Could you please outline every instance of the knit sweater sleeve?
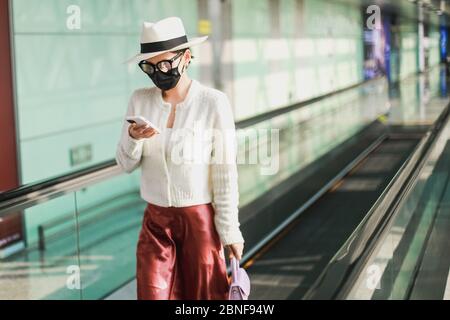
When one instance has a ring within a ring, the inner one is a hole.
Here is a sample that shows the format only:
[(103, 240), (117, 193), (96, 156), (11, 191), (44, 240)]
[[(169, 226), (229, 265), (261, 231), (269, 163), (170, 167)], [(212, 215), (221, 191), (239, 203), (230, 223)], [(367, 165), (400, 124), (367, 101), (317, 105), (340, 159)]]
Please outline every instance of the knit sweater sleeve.
[(236, 161), (237, 149), (237, 145), (235, 125), (231, 106), (227, 96), (221, 92), (217, 101), (214, 119), (213, 152), (213, 159), (210, 166), (212, 179), (213, 199), (212, 203), (215, 209), (215, 225), (220, 238), (223, 245), (238, 243), (245, 243), (239, 227), (238, 210), (239, 199), (238, 186), (238, 174)]
[(125, 120), (126, 116), (130, 115), (134, 115), (135, 92), (134, 92), (129, 101), (127, 111), (124, 119), (119, 142), (117, 146), (116, 153), (116, 160), (117, 164), (121, 167), (124, 172), (130, 173), (136, 169), (140, 164), (142, 155), (143, 145), (143, 139), (139, 140), (132, 138), (129, 134), (128, 129), (130, 124)]

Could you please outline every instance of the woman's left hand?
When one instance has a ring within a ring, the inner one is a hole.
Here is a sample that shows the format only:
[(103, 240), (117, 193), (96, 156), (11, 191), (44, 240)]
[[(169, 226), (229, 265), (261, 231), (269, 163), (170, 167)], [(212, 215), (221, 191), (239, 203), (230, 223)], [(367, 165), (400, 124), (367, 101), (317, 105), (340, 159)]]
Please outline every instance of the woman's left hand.
[(238, 260), (241, 260), (243, 252), (244, 244), (242, 243), (234, 243), (236, 244), (231, 244), (226, 246), (228, 252), (228, 256), (231, 260), (232, 257), (234, 257)]

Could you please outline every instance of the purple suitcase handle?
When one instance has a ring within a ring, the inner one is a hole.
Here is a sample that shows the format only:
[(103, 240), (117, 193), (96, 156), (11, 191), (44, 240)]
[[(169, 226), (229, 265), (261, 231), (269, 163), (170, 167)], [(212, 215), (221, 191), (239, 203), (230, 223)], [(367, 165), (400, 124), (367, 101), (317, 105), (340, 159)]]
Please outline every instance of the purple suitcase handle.
[(229, 289), (229, 300), (247, 300), (250, 293), (250, 280), (248, 275), (245, 269), (239, 267), (239, 261), (234, 257), (230, 259), (232, 274), (232, 282)]

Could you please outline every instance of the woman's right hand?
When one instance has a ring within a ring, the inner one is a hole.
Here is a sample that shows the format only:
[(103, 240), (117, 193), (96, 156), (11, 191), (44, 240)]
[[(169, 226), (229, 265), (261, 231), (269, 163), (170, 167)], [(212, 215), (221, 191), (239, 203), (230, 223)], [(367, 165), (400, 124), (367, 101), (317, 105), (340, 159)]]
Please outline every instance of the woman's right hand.
[(151, 137), (157, 133), (158, 133), (156, 130), (150, 127), (146, 128), (146, 125), (138, 125), (134, 123), (129, 126), (128, 131), (130, 136), (135, 139), (138, 140)]

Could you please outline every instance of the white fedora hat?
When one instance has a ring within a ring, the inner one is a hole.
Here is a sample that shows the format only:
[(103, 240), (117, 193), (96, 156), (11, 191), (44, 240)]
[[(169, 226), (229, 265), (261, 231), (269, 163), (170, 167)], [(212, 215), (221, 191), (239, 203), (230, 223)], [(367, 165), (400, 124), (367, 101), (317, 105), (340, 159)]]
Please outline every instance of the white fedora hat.
[(197, 37), (191, 38), (188, 40), (182, 20), (178, 17), (173, 16), (161, 20), (154, 23), (150, 22), (144, 22), (140, 39), (141, 47), (140, 53), (137, 54), (123, 63), (139, 63), (139, 62), (169, 51), (174, 51), (190, 47), (204, 42), (209, 36)]

